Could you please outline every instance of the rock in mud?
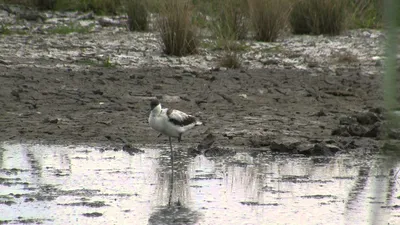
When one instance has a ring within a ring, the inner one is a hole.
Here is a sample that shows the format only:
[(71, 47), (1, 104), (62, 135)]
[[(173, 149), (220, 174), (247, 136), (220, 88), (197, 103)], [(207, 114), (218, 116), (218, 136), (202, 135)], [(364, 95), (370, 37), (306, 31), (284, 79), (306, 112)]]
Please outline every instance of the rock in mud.
[(349, 125), (357, 123), (357, 122), (356, 118), (349, 116), (343, 116), (339, 118), (339, 124), (342, 125)]
[[(374, 126), (368, 130), (364, 135), (364, 137), (369, 137), (373, 138), (373, 137), (375, 138), (380, 136), (381, 132), (381, 124), (377, 123)], [(400, 137), (399, 135), (398, 137)]]
[(354, 116), (359, 124), (366, 125), (370, 125), (374, 124), (379, 121), (379, 119), (377, 115), (375, 113), (371, 112), (360, 112)]
[(355, 136), (362, 137), (366, 134), (368, 130), (363, 126), (358, 124), (352, 124), (347, 127), (348, 131), (351, 136)]
[(332, 144), (328, 144), (320, 143), (319, 144), (315, 144), (313, 149), (311, 153), (311, 155), (316, 156), (333, 156), (338, 152), (342, 150), (337, 146)]
[(270, 150), (274, 152), (289, 153), (297, 153), (297, 145), (298, 147), (301, 143), (301, 141), (297, 139), (288, 137), (287, 138), (283, 138), (279, 140), (275, 140), (271, 141), (270, 146)]
[(217, 147), (213, 147), (204, 151), (204, 156), (209, 157), (219, 157), (228, 156), (232, 156), (236, 154), (236, 151), (232, 149)]
[(203, 150), (208, 149), (212, 146), (216, 139), (215, 135), (214, 135), (211, 133), (207, 135), (201, 142), (197, 147), (198, 150)]
[(212, 147), (216, 139), (215, 135), (214, 135), (210, 133), (205, 137), (197, 147), (193, 147), (188, 149), (188, 154), (193, 157), (194, 157), (198, 155), (203, 154), (207, 157), (218, 157), (235, 155), (236, 151), (231, 149), (219, 147)]
[(98, 217), (103, 216), (103, 214), (98, 212), (95, 212), (91, 213), (83, 213), (82, 215), (86, 217)]
[(262, 135), (258, 136), (254, 136), (250, 137), (249, 142), (250, 146), (254, 148), (257, 148), (270, 146), (271, 142), (271, 141), (270, 137), (264, 135), (260, 136)]
[(134, 147), (133, 146), (129, 144), (125, 144), (122, 149), (124, 151), (131, 155), (134, 155), (138, 153), (144, 153), (144, 151), (138, 148)]

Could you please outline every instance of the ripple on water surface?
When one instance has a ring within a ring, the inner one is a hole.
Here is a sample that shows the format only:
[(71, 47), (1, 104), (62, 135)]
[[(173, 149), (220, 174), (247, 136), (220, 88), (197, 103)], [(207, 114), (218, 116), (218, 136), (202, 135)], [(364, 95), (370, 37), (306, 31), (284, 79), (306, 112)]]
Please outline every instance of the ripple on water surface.
[[(256, 157), (240, 152), (233, 156), (214, 158), (207, 158), (201, 155), (193, 158), (186, 155), (181, 147), (175, 156), (175, 172), (172, 191), (171, 186), (170, 160), (168, 149), (162, 147), (144, 148), (145, 153), (130, 155), (122, 151), (101, 151), (97, 148), (85, 146), (59, 146), (3, 143), (0, 148), (0, 223), (16, 224), (25, 223), (64, 224), (309, 224), (364, 224), (370, 222), (371, 211), (376, 211), (380, 221), (392, 224), (400, 224), (399, 198), (398, 185), (395, 174), (399, 166), (391, 170), (383, 171), (375, 160), (358, 159), (343, 155), (328, 159), (295, 157), (283, 155), (260, 154)], [(174, 203), (168, 207), (169, 199)], [(379, 195), (375, 196), (373, 190)]]

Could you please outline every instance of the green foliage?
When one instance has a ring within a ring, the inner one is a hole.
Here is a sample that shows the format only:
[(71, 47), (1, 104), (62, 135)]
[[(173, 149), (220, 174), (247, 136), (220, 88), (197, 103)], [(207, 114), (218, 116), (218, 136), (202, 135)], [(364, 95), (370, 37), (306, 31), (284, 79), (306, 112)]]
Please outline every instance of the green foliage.
[(146, 4), (146, 0), (127, 0), (126, 4), (126, 8), (128, 17), (128, 27), (130, 31), (144, 31), (148, 29), (148, 13)]
[(117, 66), (110, 61), (110, 57), (109, 56), (104, 60), (103, 65), (103, 66), (107, 68), (112, 68)]
[(64, 34), (62, 35), (73, 33), (88, 33), (92, 29), (94, 25), (88, 26), (83, 26), (78, 23), (71, 23), (67, 25), (60, 25), (49, 30), (49, 33), (52, 34)]
[(10, 35), (12, 33), (8, 27), (7, 25), (3, 24), (1, 24), (0, 29), (0, 34), (5, 35)]
[(92, 11), (97, 14), (110, 14), (115, 15), (118, 11), (121, 6), (121, 1), (119, 0), (57, 0), (55, 8), (58, 10), (71, 11)]
[(28, 33), (27, 31), (23, 30), (14, 30), (10, 29), (8, 25), (6, 24), (1, 24), (0, 27), (0, 35), (11, 35), (15, 34), (24, 35)]
[(347, 13), (346, 11), (347, 7), (347, 0), (297, 0), (294, 4), (292, 10), (290, 14), (290, 23), (294, 34), (310, 34), (321, 35), (319, 34), (337, 35), (341, 33), (344, 29)]
[(190, 2), (185, 0), (166, 0), (162, 2), (159, 9), (160, 13), (159, 17), (157, 19), (157, 27), (160, 33), (164, 51), (168, 55), (182, 56), (196, 53), (199, 42), (196, 34), (195, 27), (192, 21), (193, 15), (192, 6)]
[[(351, 28), (376, 28), (381, 26), (383, 14), (383, 0), (351, 0), (348, 5), (349, 9), (350, 25)], [(400, 9), (399, 12), (400, 14)]]
[(270, 42), (275, 41), (286, 26), (288, 13), (290, 8), (287, 1), (283, 0), (248, 0), (249, 7), (250, 13), (250, 17), (253, 27), (255, 34), (255, 39), (259, 41), (265, 41)]

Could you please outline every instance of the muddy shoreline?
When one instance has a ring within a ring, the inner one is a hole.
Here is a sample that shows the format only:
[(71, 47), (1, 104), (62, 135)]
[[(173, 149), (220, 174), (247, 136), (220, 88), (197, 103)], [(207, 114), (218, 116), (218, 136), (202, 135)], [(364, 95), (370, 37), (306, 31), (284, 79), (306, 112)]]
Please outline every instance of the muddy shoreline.
[[(260, 148), (269, 148), (272, 141), (287, 143), (332, 143), (340, 148), (351, 142), (356, 143), (356, 149), (376, 149), (379, 144), (375, 137), (359, 137), (352, 135), (332, 135), (333, 130), (337, 129), (343, 117), (350, 117), (358, 112), (372, 111), (378, 107), (381, 101), (380, 75), (367, 75), (356, 69), (349, 69), (336, 76), (327, 76), (322, 72), (311, 76), (307, 71), (292, 69), (261, 69), (190, 72), (178, 69), (164, 68), (151, 68), (135, 69), (92, 67), (77, 71), (66, 68), (49, 69), (36, 67), (24, 67), (0, 66), (0, 82), (2, 86), (0, 91), (1, 115), (0, 141), (37, 141), (47, 143), (100, 143), (108, 145), (118, 145), (123, 143), (121, 139), (133, 144), (166, 144), (167, 138), (156, 138), (157, 134), (149, 128), (147, 121), (149, 110), (149, 98), (158, 97), (165, 107), (177, 108), (196, 116), (206, 124), (184, 135), (183, 139), (186, 144), (197, 144), (209, 133), (216, 135), (216, 144), (220, 146), (242, 146), (246, 149)], [(42, 60), (41, 64), (52, 64)]]

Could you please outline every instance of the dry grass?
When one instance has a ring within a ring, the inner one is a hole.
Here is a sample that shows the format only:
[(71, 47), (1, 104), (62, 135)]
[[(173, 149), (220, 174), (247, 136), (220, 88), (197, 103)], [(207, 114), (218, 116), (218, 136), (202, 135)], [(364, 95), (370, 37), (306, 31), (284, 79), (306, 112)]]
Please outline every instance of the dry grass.
[(194, 24), (192, 22), (192, 18), (193, 14), (191, 1), (187, 0), (166, 0), (160, 3), (160, 12), (159, 16), (157, 20), (157, 26), (160, 33), (161, 38), (164, 52), (169, 55), (182, 56), (196, 53), (199, 43)]
[(345, 27), (345, 23), (347, 14), (347, 0), (296, 0), (293, 6), (290, 16), (290, 23), (292, 27), (293, 33), (298, 34), (310, 34), (321, 35), (319, 34), (337, 35), (341, 33)]
[(264, 41), (271, 42), (276, 40), (282, 31), (286, 28), (288, 14), (290, 8), (287, 1), (283, 0), (248, 0), (249, 9), (250, 13), (250, 18), (255, 34), (255, 39), (259, 41)]
[(127, 0), (126, 4), (126, 8), (128, 17), (128, 27), (130, 31), (146, 31), (148, 28), (149, 23), (148, 20), (149, 16), (146, 5), (146, 0)]
[(222, 57), (219, 62), (219, 66), (222, 67), (234, 69), (237, 69), (241, 67), (241, 62), (239, 57), (237, 53), (238, 52), (232, 51), (226, 51), (224, 55)]
[(213, 21), (211, 28), (218, 39), (236, 40), (245, 39), (247, 35), (248, 31), (247, 13), (247, 5), (245, 0), (220, 0), (215, 11), (215, 21)]

